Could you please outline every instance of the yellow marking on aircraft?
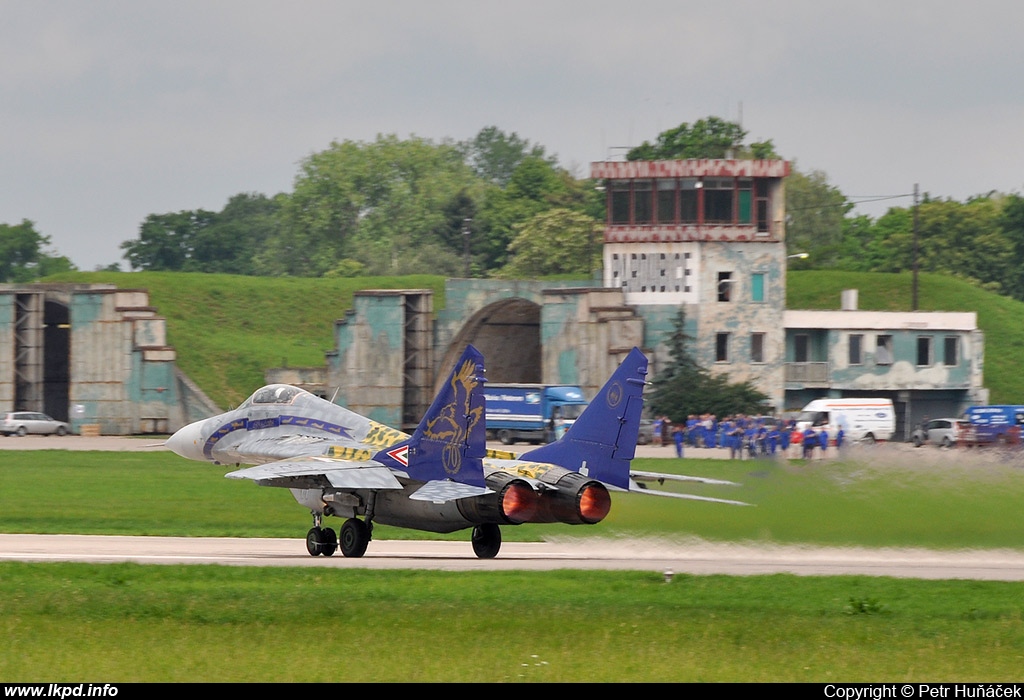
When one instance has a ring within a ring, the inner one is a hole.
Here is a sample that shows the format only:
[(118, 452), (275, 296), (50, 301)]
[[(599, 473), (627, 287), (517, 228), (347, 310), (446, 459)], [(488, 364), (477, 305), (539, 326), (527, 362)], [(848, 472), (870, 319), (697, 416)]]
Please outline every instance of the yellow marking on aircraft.
[(371, 422), (372, 427), (363, 441), (364, 443), (380, 447), (389, 447), (407, 438), (407, 435), (399, 431), (379, 423)]
[(330, 446), (326, 452), (327, 456), (338, 459), (355, 460), (362, 461), (372, 459), (374, 452), (368, 449), (338, 446)]
[(492, 449), (486, 450), (485, 458), (494, 459), (502, 459), (511, 460), (516, 459), (516, 454), (512, 452)]
[(557, 468), (557, 465), (527, 462), (516, 462), (515, 464), (498, 467), (502, 471), (536, 479), (553, 469)]

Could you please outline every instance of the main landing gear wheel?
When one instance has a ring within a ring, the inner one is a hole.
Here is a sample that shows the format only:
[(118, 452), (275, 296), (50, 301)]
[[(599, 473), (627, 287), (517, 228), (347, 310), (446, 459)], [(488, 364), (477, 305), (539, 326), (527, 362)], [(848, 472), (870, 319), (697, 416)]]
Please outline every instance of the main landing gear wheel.
[(339, 542), (342, 553), (345, 557), (352, 557), (356, 558), (364, 556), (370, 537), (369, 529), (364, 522), (356, 518), (349, 518), (343, 525), (340, 531), (340, 540)]
[(336, 534), (334, 530), (330, 528), (323, 528), (321, 532), (322, 537), (321, 542), (321, 554), (326, 557), (334, 556), (338, 546), (338, 542)]
[(495, 558), (499, 551), (501, 546), (501, 535), (500, 528), (494, 524), (484, 524), (473, 527), (471, 540), (474, 552), (478, 558), (485, 559)]
[[(307, 550), (310, 555), (315, 557), (325, 552), (327, 544), (325, 532), (322, 528), (314, 527), (307, 532), (306, 541)], [(333, 536), (333, 531), (330, 531)]]

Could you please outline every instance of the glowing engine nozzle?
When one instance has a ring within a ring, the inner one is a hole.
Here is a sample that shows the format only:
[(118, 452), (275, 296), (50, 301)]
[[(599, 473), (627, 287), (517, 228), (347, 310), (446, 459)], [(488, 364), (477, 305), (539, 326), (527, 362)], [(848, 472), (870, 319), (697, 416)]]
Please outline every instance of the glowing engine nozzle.
[(601, 484), (593, 483), (586, 486), (578, 496), (578, 512), (582, 520), (589, 524), (597, 523), (604, 519), (610, 511), (611, 505), (611, 498), (608, 489)]
[(539, 496), (534, 490), (524, 483), (520, 482), (511, 482), (501, 495), (501, 512), (507, 520), (514, 523), (530, 522), (536, 517), (539, 507)]
[(587, 479), (576, 473), (568, 473), (558, 481), (558, 490), (542, 492), (536, 518), (530, 522), (560, 522), (568, 524), (595, 524), (604, 519), (611, 510), (611, 497), (607, 489), (602, 483)]

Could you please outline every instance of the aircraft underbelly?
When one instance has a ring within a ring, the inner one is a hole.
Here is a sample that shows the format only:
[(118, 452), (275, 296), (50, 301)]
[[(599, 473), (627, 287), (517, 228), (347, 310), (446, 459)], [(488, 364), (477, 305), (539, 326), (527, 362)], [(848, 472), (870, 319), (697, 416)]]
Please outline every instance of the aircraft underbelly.
[(467, 519), (461, 514), (456, 500), (439, 503), (411, 500), (408, 492), (391, 491), (387, 492), (382, 491), (377, 493), (374, 509), (373, 521), (377, 523), (438, 533), (447, 533), (471, 527), (475, 524)]

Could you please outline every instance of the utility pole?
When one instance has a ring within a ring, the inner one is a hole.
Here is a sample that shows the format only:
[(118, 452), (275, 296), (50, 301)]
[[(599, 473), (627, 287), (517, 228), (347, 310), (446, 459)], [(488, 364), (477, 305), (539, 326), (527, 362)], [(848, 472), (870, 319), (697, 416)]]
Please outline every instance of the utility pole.
[(919, 286), (918, 281), (919, 263), (918, 259), (919, 255), (919, 211), (918, 198), (919, 186), (915, 182), (913, 195), (914, 199), (913, 220), (913, 255), (912, 274), (913, 278), (912, 285), (912, 311), (918, 311), (918, 296)]
[(463, 236), (464, 244), (463, 248), (464, 258), (464, 277), (468, 279), (471, 271), (470, 264), (470, 239), (472, 218), (466, 217), (463, 222)]

